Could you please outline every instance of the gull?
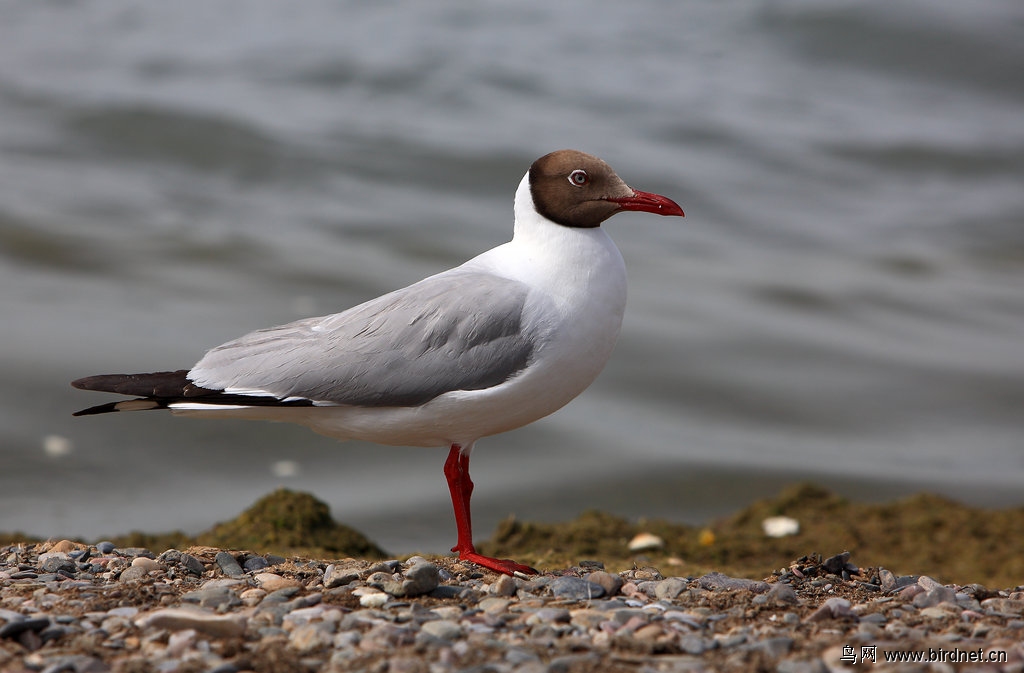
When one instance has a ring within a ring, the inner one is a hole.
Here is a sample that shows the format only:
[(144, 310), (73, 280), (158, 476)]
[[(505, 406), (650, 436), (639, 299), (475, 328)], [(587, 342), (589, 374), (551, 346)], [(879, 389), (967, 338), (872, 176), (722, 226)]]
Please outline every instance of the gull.
[(452, 268), (339, 313), (258, 330), (209, 350), (190, 370), (90, 376), (71, 382), (76, 388), (122, 394), (135, 397), (85, 409), (74, 415), (165, 409), (177, 415), (210, 418), (258, 419), (296, 423), (333, 438), (391, 445), (449, 448), (444, 468), (456, 519), (458, 558), (500, 573), (521, 576), (538, 573), (527, 565), (479, 554), (473, 544), (470, 503), (473, 486), (469, 472), (470, 456), (478, 439), (527, 425), (560, 409), (590, 385), (609, 359), (620, 331), (626, 302), (626, 272), (622, 255), (600, 224), (622, 210), (683, 217), (681, 206), (663, 196), (631, 189), (603, 160), (576, 150), (558, 150), (535, 160), (515, 191), (513, 239)]

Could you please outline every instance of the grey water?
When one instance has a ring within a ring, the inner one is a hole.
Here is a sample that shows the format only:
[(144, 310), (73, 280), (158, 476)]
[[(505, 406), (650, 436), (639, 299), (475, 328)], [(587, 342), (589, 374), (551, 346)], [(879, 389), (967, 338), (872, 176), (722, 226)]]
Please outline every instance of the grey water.
[(70, 412), (105, 400), (68, 387), (77, 376), (189, 368), (206, 349), (255, 328), (338, 311), (463, 261), (511, 237), (513, 191), (533, 159), (570, 146), (604, 157), (633, 187), (666, 194), (684, 206), (685, 220), (624, 213), (605, 223), (629, 266), (630, 302), (613, 361), (591, 389), (563, 410), (531, 427), (479, 441), (473, 459), (476, 534), (483, 540), (506, 515), (556, 522), (593, 507), (628, 516), (706, 522), (796, 480), (811, 479), (860, 500), (889, 499), (927, 490), (984, 506), (1024, 506), (1024, 7), (1018, 0), (790, 0), (591, 2), (207, 2), (2, 0), (0, 17), (0, 530), (95, 539), (134, 529), (199, 531), (232, 516), (277, 485), (314, 492), (335, 514), (395, 553), (446, 550), (455, 538), (440, 451), (338, 443), (294, 426), (181, 419), (154, 412), (73, 419)]

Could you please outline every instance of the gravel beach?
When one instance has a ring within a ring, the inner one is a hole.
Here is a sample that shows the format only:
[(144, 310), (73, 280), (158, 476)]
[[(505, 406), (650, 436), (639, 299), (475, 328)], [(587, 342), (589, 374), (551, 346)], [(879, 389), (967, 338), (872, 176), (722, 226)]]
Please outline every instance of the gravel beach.
[[(421, 673), (460, 671), (506, 673), (733, 671), (773, 670), (800, 673), (870, 668), (897, 671), (1024, 671), (1024, 587), (994, 588), (943, 584), (927, 576), (897, 576), (882, 568), (858, 568), (848, 554), (803, 557), (760, 581), (712, 573), (678, 578), (649, 566), (611, 574), (597, 559), (525, 580), (496, 575), (446, 557), (380, 561), (289, 558), (208, 547), (161, 551), (62, 541), (14, 544), (0, 548), (0, 667), (3, 671), (86, 672), (115, 671), (363, 671)], [(886, 663), (895, 657), (919, 657), (922, 663)]]

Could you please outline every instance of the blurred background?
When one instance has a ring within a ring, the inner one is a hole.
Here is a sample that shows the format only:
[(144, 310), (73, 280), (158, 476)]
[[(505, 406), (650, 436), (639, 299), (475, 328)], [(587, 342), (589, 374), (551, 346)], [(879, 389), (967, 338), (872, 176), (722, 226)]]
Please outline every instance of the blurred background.
[(695, 523), (732, 511), (793, 481), (809, 478), (858, 500), (888, 499), (927, 490), (984, 506), (1024, 505), (1024, 7), (1018, 0), (635, 2), (277, 2), (0, 0), (0, 530), (91, 539), (135, 529), (197, 532), (234, 515), (277, 485), (310, 491), (331, 505), (333, 514), (395, 553), (448, 550), (455, 534), (442, 468), (445, 451), (337, 443), (296, 426), (184, 419), (148, 412), (72, 419), (70, 412), (108, 399), (69, 388), (68, 381), (89, 374), (187, 368), (208, 348), (255, 328), (338, 311), (456, 264), (511, 237), (513, 191), (535, 157), (571, 146), (603, 157), (634, 187), (669, 195), (685, 207), (685, 221), (626, 213), (606, 224), (630, 268), (630, 302), (617, 352), (595, 385), (566, 409), (530, 427), (479, 442), (473, 460), (475, 525), (482, 540), (505, 515), (557, 522), (588, 508)]

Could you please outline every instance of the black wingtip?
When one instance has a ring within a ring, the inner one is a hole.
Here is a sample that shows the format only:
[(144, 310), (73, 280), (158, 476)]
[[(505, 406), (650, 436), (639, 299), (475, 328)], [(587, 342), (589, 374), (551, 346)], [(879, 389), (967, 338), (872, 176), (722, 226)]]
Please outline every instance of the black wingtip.
[(125, 400), (103, 404), (78, 411), (71, 414), (74, 416), (84, 416), (123, 411), (130, 411), (149, 410), (166, 408), (167, 405), (156, 400), (150, 399), (135, 399), (131, 400)]

